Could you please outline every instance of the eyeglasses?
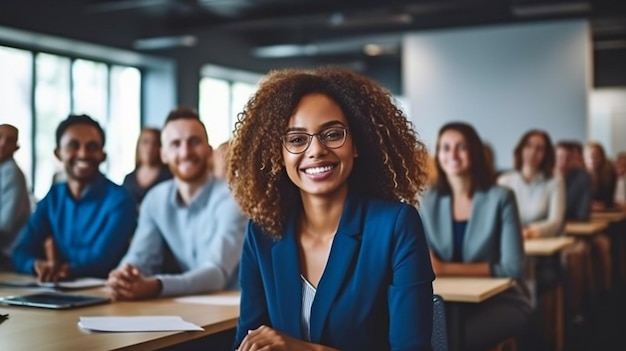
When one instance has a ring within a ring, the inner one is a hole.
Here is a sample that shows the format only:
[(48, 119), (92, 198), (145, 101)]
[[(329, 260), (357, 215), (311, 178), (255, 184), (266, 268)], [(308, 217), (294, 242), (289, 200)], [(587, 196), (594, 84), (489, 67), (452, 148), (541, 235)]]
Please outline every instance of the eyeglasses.
[(344, 127), (330, 127), (318, 133), (312, 134), (301, 132), (289, 132), (281, 138), (284, 146), (287, 151), (293, 154), (299, 154), (305, 152), (310, 145), (314, 136), (317, 136), (318, 140), (326, 147), (332, 149), (340, 148), (345, 142), (348, 130)]

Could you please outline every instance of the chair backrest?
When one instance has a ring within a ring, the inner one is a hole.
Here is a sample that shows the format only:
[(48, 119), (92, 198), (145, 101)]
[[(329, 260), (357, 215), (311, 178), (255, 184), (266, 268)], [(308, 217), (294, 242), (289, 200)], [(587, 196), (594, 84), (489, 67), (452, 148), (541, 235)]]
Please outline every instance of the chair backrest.
[(432, 345), (433, 351), (448, 351), (448, 343), (447, 328), (445, 307), (444, 302), (441, 296), (434, 294), (433, 297), (433, 327), (431, 343)]

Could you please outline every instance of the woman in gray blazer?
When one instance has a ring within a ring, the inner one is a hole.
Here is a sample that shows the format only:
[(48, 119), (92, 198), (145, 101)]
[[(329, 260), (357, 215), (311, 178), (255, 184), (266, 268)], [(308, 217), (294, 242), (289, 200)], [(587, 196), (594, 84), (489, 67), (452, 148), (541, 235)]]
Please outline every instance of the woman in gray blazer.
[(508, 277), (516, 280), (517, 284), (508, 290), (480, 304), (467, 306), (466, 331), (464, 345), (466, 350), (484, 350), (511, 336), (518, 337), (523, 333), (532, 310), (528, 292), (522, 280), (524, 255), (519, 215), (514, 194), (511, 190), (495, 185), (495, 177), (487, 163), (480, 138), (472, 126), (459, 122), (445, 124), (440, 130), (437, 143), (435, 162), (437, 173), (436, 183), (424, 195), (420, 209), (429, 246), (434, 270), (437, 276), (477, 276)]

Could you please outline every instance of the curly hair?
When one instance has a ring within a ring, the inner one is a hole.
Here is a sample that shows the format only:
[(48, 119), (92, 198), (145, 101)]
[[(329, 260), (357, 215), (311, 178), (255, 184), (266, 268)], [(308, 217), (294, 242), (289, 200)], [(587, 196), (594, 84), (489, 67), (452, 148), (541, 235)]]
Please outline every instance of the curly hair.
[(254, 223), (260, 226), (273, 238), (281, 238), (283, 226), (289, 210), (302, 207), (299, 190), (288, 177), (282, 158), (282, 145), (281, 138), (287, 130), (289, 120), (302, 97), (312, 93), (320, 93), (326, 95), (338, 104), (348, 121), (351, 135), (361, 157), (356, 158), (353, 170), (347, 181), (352, 192), (384, 199), (407, 202), (416, 206), (427, 179), (427, 151), (410, 122), (397, 106), (391, 93), (370, 79), (343, 68), (335, 67), (322, 67), (314, 70), (288, 69), (271, 71), (262, 81), (259, 88), (246, 104), (235, 125), (227, 174), (227, 179), (242, 210)]

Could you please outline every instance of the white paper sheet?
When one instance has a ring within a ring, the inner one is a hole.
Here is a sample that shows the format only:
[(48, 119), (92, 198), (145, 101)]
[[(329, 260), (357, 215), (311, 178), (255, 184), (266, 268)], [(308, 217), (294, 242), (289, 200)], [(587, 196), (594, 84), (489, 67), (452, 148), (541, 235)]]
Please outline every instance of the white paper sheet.
[(200, 295), (195, 296), (190, 296), (182, 297), (175, 299), (176, 302), (189, 303), (205, 304), (214, 305), (222, 305), (235, 306), (239, 305), (240, 301), (240, 296), (222, 296)]
[(81, 316), (78, 323), (79, 327), (92, 331), (115, 332), (140, 332), (163, 331), (203, 331), (204, 329), (199, 326), (184, 320), (179, 316)]

